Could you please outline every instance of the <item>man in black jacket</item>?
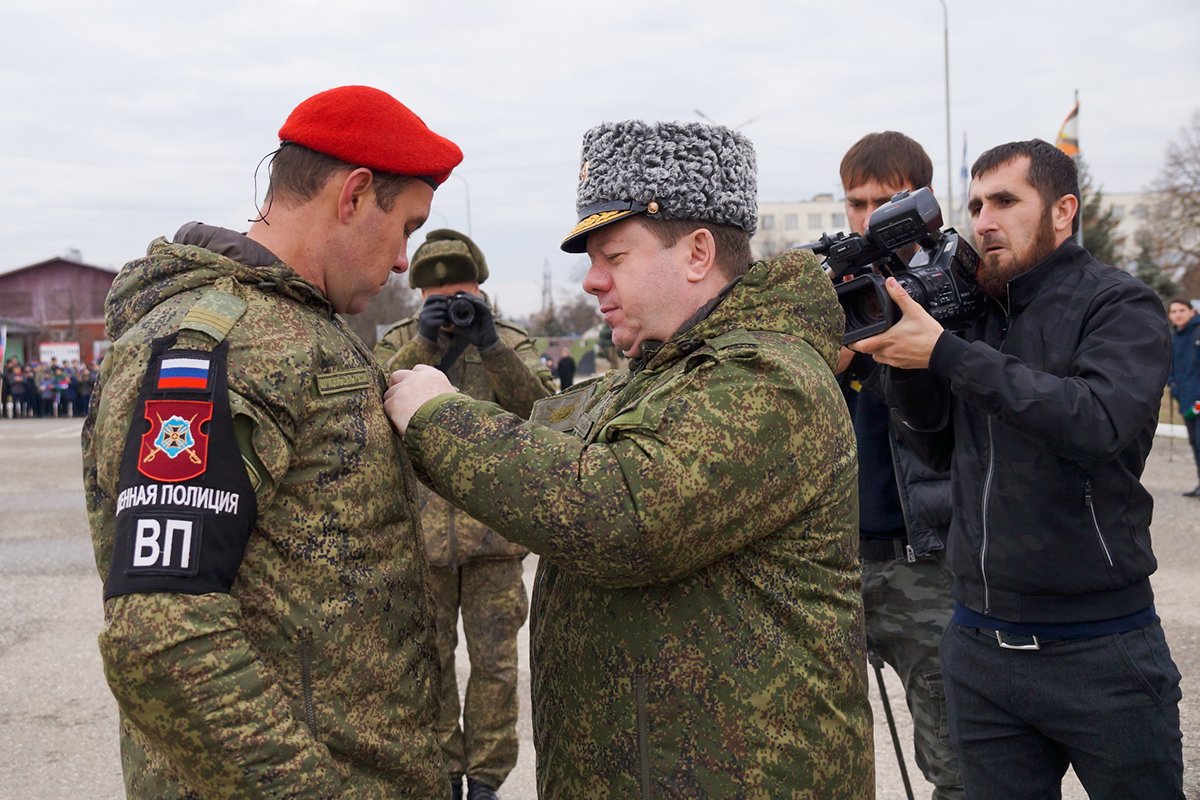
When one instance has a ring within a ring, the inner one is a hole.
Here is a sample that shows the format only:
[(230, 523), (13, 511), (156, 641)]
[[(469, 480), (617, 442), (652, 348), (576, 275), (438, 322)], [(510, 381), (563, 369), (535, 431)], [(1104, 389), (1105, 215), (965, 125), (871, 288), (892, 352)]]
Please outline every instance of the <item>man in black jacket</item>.
[(981, 255), (977, 281), (990, 299), (986, 311), (964, 338), (950, 335), (890, 278), (887, 289), (904, 316), (891, 330), (853, 345), (890, 368), (884, 378), (888, 401), (904, 426), (905, 436), (931, 466), (951, 467), (954, 508), (948, 547), (956, 607), (941, 648), (952, 735), (969, 798), (1055, 797), (1069, 763), (1092, 798), (1183, 798), (1179, 676), (1154, 609), (1149, 577), (1156, 567), (1148, 534), (1153, 500), (1139, 481), (1153, 438), (1170, 353), (1163, 309), (1155, 294), (1129, 274), (1099, 263), (1073, 241), (1080, 204), (1074, 162), (1044, 141), (1003, 144), (983, 154), (974, 164), (968, 205)]
[[(949, 740), (946, 703), (938, 649), (952, 612), (951, 579), (944, 562), (944, 543), (951, 516), (949, 475), (924, 466), (899, 436), (878, 386), (879, 369), (871, 356), (843, 347), (839, 359), (839, 377), (854, 426), (859, 467), (859, 551), (868, 649), (897, 671), (913, 721), (913, 741), (916, 764), (933, 787), (932, 800), (957, 800), (964, 796), (956, 758)], [(863, 234), (872, 213), (897, 193), (931, 186), (933, 175), (932, 161), (918, 142), (896, 131), (865, 134), (845, 154), (840, 165), (848, 223), (853, 233)]]

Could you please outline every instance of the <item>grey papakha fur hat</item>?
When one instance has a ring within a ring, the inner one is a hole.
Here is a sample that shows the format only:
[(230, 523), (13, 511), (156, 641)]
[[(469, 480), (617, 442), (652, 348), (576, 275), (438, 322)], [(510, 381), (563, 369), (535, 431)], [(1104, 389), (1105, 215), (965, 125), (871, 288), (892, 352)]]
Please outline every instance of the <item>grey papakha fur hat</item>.
[(687, 122), (657, 122), (629, 121), (601, 124), (584, 133), (577, 198), (578, 223), (561, 244), (561, 250), (574, 253), (585, 252), (588, 233), (636, 213), (663, 220), (692, 220), (737, 226), (753, 235), (757, 219), (757, 169), (753, 146), (744, 135), (722, 126)]
[(466, 282), (483, 283), (489, 274), (485, 258), (482, 252), (469, 236), (451, 229), (438, 229), (428, 232), (425, 240), (412, 256), (409, 272), (409, 283), (412, 288), (424, 288)]

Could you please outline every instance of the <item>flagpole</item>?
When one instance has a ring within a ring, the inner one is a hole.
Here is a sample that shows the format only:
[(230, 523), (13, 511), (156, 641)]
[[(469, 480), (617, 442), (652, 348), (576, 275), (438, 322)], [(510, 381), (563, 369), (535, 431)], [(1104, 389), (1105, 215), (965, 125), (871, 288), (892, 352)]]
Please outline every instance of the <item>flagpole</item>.
[(961, 223), (965, 228), (969, 228), (969, 217), (967, 211), (967, 201), (969, 185), (968, 151), (967, 142), (967, 133), (964, 129), (963, 136), (963, 142), (962, 161), (960, 169), (961, 181), (962, 199), (959, 206), (957, 217)]
[(945, 0), (939, 0), (943, 8), (944, 26), (944, 77), (945, 87), (946, 163), (946, 176), (947, 184), (946, 207), (952, 211), (954, 207), (952, 190), (953, 176), (951, 164), (951, 147), (950, 101), (949, 64), (948, 33), (948, 9)]
[[(1080, 247), (1084, 247), (1083, 226), (1082, 222), (1083, 206), (1082, 189), (1079, 200), (1080, 206), (1078, 210), (1080, 225), (1079, 223), (1076, 239), (1077, 243)], [(1074, 97), (1076, 113), (1075, 117), (1076, 137), (1076, 143), (1082, 143), (1082, 136), (1079, 130), (1079, 92), (1077, 88), (1074, 93)], [(1074, 158), (1078, 169), (1082, 156), (1081, 146), (1080, 145)]]

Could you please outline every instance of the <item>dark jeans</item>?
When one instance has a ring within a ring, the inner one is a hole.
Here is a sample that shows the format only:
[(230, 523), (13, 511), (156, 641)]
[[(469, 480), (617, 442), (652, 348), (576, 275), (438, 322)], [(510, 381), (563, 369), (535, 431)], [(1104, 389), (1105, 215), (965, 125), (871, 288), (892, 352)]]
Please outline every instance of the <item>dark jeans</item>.
[(942, 640), (941, 661), (949, 709), (951, 741), (956, 750), (968, 800), (1060, 799), (1061, 781), (1069, 764), (1092, 800), (1127, 800), (1131, 798), (1181, 799), (1183, 764), (1179, 711), (1180, 675), (1170, 655), (1160, 623), (1122, 634), (1083, 639), (1042, 642), (1040, 651), (1001, 649), (993, 632), (951, 624)]
[(1185, 417), (1184, 421), (1189, 443), (1192, 449), (1199, 478), (1200, 476), (1200, 436), (1197, 429), (1200, 424), (1200, 417)]

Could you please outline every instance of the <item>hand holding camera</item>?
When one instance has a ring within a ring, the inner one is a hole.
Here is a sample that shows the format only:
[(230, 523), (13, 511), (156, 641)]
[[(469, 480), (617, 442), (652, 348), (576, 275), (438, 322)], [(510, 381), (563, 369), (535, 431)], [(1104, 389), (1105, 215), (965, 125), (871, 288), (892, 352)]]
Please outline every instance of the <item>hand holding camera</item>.
[(436, 343), (441, 329), (450, 325), (450, 314), (449, 309), (450, 297), (443, 295), (431, 295), (425, 302), (418, 315), (418, 334), (429, 341)]
[(418, 315), (418, 334), (436, 343), (439, 331), (446, 330), (453, 336), (464, 335), (469, 342), (481, 350), (490, 347), (499, 341), (492, 312), (487, 302), (481, 298), (467, 292), (460, 291), (453, 295), (430, 295)]
[[(979, 255), (951, 228), (941, 232), (942, 216), (940, 207), (928, 187), (911, 192), (901, 192), (872, 213), (866, 234), (823, 234), (819, 241), (799, 246), (824, 257), (847, 321), (843, 344), (849, 344), (882, 333), (898, 322), (902, 310), (884, 284), (885, 278), (894, 277), (904, 292), (941, 324), (952, 327), (977, 318), (984, 309), (983, 296), (974, 281)], [(920, 251), (911, 263), (900, 255), (915, 245)]]
[(487, 302), (481, 298), (466, 292), (459, 292), (451, 299), (449, 308), (451, 321), (457, 329), (463, 332), (471, 343), (481, 350), (487, 349), (497, 343), (499, 339), (492, 312)]

